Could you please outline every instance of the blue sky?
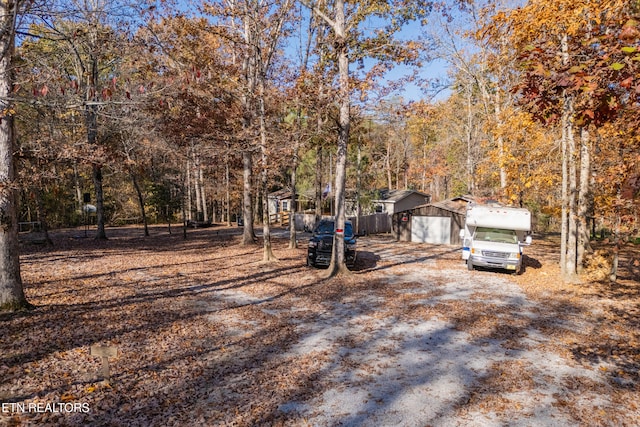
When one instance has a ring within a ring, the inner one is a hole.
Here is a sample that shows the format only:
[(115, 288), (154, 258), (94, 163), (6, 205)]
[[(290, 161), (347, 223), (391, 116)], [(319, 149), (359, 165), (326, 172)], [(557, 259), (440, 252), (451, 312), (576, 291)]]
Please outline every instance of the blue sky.
[[(418, 71), (418, 78), (427, 81), (437, 80), (446, 81), (448, 66), (447, 62), (441, 59), (435, 59), (431, 61), (425, 61), (422, 66)], [(390, 96), (400, 96), (404, 99), (410, 101), (415, 101), (428, 98), (417, 84), (409, 83), (404, 85), (403, 89), (399, 92), (393, 94)], [(398, 65), (389, 72), (386, 78), (389, 81), (395, 81), (412, 74), (414, 70), (408, 66)], [(414, 38), (422, 33), (419, 23), (412, 23), (401, 32), (400, 38), (407, 39)], [(187, 13), (191, 12), (196, 13), (198, 5), (201, 5), (202, 0), (177, 0), (178, 6)], [(298, 56), (299, 40), (297, 36), (292, 38), (291, 43), (287, 49), (289, 58), (294, 58)], [(365, 23), (366, 28), (372, 30), (383, 27), (383, 22), (371, 17)], [(441, 99), (446, 97), (448, 93), (446, 90), (438, 94), (437, 99)], [(357, 72), (357, 64), (351, 64), (351, 72)], [(372, 65), (375, 62), (367, 60), (365, 63), (365, 68)], [(302, 11), (309, 12), (306, 8), (302, 7)], [(301, 7), (299, 2), (296, 7)]]

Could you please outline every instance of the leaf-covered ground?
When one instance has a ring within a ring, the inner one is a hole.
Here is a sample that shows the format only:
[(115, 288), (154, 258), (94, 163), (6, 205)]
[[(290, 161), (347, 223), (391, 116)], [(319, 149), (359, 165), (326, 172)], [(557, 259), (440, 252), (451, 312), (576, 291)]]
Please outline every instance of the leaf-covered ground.
[[(287, 249), (288, 239), (275, 238), (274, 250), (280, 261), (264, 265), (260, 246), (240, 247), (237, 228), (215, 227), (190, 231), (188, 239), (158, 227), (145, 239), (136, 228), (109, 229), (110, 240), (99, 243), (77, 231), (53, 233), (54, 248), (26, 244), (22, 249), (22, 274), (28, 298), (37, 308), (27, 312), (0, 315), (0, 425), (185, 426), (251, 425), (352, 426), (385, 425), (423, 426), (586, 425), (634, 426), (640, 418), (640, 352), (638, 250), (628, 247), (623, 254), (619, 284), (592, 282), (568, 285), (559, 281), (554, 239), (539, 240), (531, 247), (524, 276), (484, 271), (467, 272), (455, 247), (402, 243), (380, 236), (361, 238), (357, 270), (348, 276), (325, 281), (322, 270), (306, 268), (304, 239), (298, 249)], [(110, 360), (111, 381), (107, 384), (100, 378), (101, 360), (89, 354), (94, 344), (116, 345), (119, 355)]]

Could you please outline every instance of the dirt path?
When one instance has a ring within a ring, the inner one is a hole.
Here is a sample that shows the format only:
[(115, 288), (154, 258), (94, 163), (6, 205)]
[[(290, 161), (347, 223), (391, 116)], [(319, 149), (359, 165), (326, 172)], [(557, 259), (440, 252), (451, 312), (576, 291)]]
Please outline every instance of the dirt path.
[[(216, 426), (220, 425), (409, 426), (582, 426), (589, 425), (634, 426), (640, 418), (637, 295), (632, 282), (617, 291), (594, 284), (579, 287), (560, 284), (546, 251), (530, 254), (530, 267), (522, 277), (483, 271), (467, 271), (456, 248), (395, 242), (387, 238), (361, 238), (358, 268), (351, 276), (326, 281), (320, 271), (304, 266), (305, 248), (289, 250), (285, 239), (275, 241), (278, 263), (261, 264), (261, 247), (240, 247), (232, 230), (208, 229), (191, 233), (188, 241), (159, 231), (149, 240), (122, 230), (107, 242), (83, 241), (59, 235), (54, 248), (26, 248), (21, 260), (28, 297), (39, 308), (27, 313), (0, 316), (4, 333), (0, 338), (0, 425), (65, 425)], [(99, 379), (100, 361), (89, 356), (89, 347), (97, 342), (118, 346), (119, 356), (112, 361), (112, 382), (108, 388)], [(21, 411), (22, 406), (35, 405), (84, 405), (73, 411)]]

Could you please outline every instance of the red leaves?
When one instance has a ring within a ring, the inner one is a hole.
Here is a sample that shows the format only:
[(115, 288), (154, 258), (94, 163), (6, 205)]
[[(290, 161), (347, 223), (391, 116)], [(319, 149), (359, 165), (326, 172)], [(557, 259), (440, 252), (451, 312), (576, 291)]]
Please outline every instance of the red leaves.
[(47, 96), (48, 92), (49, 94), (49, 89), (47, 85), (46, 84), (41, 87), (40, 88), (36, 87), (33, 88), (33, 96), (36, 97), (42, 96), (43, 97)]
[(629, 19), (624, 25), (619, 35), (619, 39), (624, 41), (637, 40), (640, 36), (640, 32), (638, 29), (639, 22), (633, 19)]
[(621, 83), (620, 81), (620, 86), (626, 89), (632, 88), (631, 87), (634, 79), (633, 76), (630, 76), (622, 81)]
[(112, 98), (113, 92), (108, 88), (103, 88), (102, 93), (101, 91), (102, 99), (105, 100), (109, 100)]

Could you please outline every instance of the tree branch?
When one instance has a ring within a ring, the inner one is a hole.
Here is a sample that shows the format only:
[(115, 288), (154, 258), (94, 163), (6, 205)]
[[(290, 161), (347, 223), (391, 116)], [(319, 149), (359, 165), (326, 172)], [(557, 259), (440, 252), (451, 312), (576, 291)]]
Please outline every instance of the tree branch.
[(308, 8), (314, 13), (323, 19), (327, 24), (333, 28), (335, 28), (336, 24), (334, 20), (333, 20), (323, 12), (315, 5), (307, 0), (300, 0), (301, 3)]

